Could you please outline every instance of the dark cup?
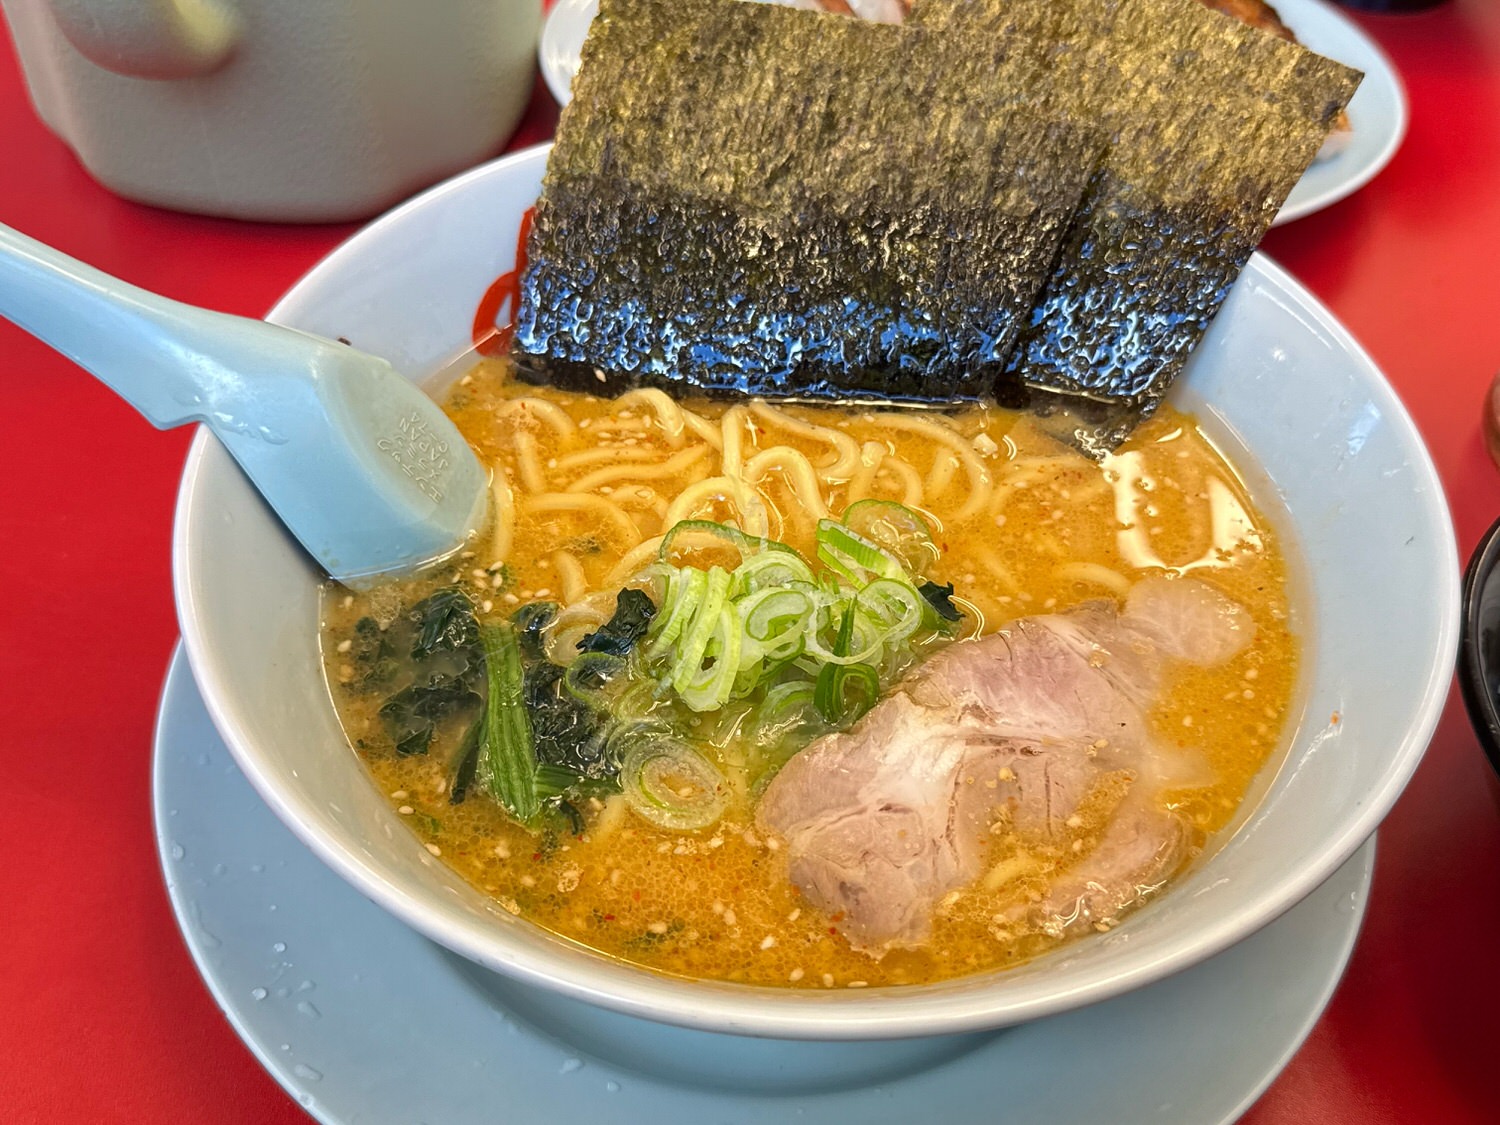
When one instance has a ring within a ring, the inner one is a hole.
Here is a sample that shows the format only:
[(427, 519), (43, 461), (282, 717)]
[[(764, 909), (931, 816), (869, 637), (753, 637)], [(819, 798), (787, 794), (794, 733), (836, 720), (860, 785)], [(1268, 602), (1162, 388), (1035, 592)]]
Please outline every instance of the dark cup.
[(1469, 719), (1480, 744), (1496, 771), (1500, 774), (1500, 520), (1488, 530), (1467, 564), (1462, 596), (1461, 639), (1458, 666), (1458, 679)]

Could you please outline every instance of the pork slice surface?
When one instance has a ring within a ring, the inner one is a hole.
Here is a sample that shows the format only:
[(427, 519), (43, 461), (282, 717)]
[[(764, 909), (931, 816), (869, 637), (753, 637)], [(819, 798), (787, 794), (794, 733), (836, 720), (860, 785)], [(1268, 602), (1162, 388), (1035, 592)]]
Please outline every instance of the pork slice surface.
[[(760, 827), (786, 838), (790, 878), (816, 906), (837, 917), (853, 946), (875, 952), (893, 945), (921, 945), (930, 931), (933, 908), (945, 893), (973, 882), (981, 872), (990, 824), (1003, 809), (1020, 832), (1056, 838), (1105, 769), (1160, 778), (1155, 757), (1168, 757), (1152, 740), (1146, 715), (1167, 659), (1224, 660), (1250, 639), (1247, 618), (1219, 593), (1194, 580), (1150, 579), (1140, 583), (1121, 614), (1110, 603), (1091, 603), (1068, 613), (1020, 619), (994, 635), (949, 646), (921, 665), (850, 730), (817, 740), (788, 763), (766, 789), (756, 814)], [(1185, 828), (1136, 785), (1087, 859), (1059, 877), (1039, 908), (1050, 931), (1109, 921), (1183, 862)]]

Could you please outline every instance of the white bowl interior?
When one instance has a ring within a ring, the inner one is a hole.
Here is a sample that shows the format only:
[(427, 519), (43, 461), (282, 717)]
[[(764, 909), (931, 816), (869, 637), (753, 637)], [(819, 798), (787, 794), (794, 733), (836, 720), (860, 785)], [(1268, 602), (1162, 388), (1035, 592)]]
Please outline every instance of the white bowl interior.
[[(222, 736), (259, 792), (314, 851), (365, 893), (441, 944), (493, 969), (628, 1013), (710, 1030), (821, 1039), (911, 1036), (997, 1027), (1102, 999), (1200, 961), (1274, 919), (1328, 877), (1376, 827), (1413, 771), (1434, 729), (1449, 683), (1457, 642), (1458, 566), (1447, 508), (1433, 466), (1406, 411), (1369, 359), (1313, 298), (1271, 262), (1253, 258), (1179, 385), (1176, 397), (1228, 443), (1254, 451), (1250, 476), (1263, 475), (1262, 500), (1283, 505), (1311, 587), (1303, 615), (1305, 719), (1264, 796), (1210, 858), (1118, 928), (1013, 970), (914, 989), (875, 989), (835, 994), (682, 981), (622, 965), (511, 917), (429, 855), (378, 793), (343, 738), (323, 683), (316, 633), (318, 573), (218, 444), (201, 432), (188, 458), (173, 547), (179, 614), (192, 667)], [(542, 147), (496, 161), (431, 190), (363, 230), (312, 270), (273, 311), (270, 319), (355, 343), (419, 378), (441, 369), (466, 350), (474, 309), (491, 281), (511, 267), (521, 215), (537, 196), (547, 153)]]

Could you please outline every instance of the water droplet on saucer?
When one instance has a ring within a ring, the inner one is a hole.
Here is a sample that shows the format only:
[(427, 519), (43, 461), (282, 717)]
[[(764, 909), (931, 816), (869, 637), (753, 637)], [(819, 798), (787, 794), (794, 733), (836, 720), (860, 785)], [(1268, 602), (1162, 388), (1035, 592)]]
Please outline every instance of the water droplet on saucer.
[(171, 859), (181, 861), (185, 856), (185, 850), (181, 845), (174, 842), (170, 848)]
[(610, 1093), (616, 1093), (620, 1091), (621, 1087), (618, 1082), (611, 1080), (605, 1083), (605, 1090)]
[(273, 944), (272, 949), (274, 953), (283, 953), (286, 949), (286, 943), (278, 941)]
[(564, 1060), (559, 1069), (559, 1074), (567, 1074), (575, 1072), (582, 1068), (583, 1064), (582, 1060), (575, 1058), (569, 1058)]
[(323, 1076), (321, 1072), (303, 1063), (299, 1062), (293, 1066), (292, 1071), (295, 1076), (310, 1081), (319, 1081)]
[(263, 1000), (267, 997), (268, 993), (266, 989), (262, 987), (256, 987), (251, 992), (251, 997), (257, 1001)]

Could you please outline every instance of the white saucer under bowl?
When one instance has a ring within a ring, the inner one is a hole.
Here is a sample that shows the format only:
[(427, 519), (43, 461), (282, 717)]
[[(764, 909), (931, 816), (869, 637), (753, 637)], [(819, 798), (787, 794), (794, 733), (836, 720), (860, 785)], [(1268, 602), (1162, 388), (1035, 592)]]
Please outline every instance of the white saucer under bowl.
[[(1372, 838), (1323, 885), (1282, 917), (1220, 955), (1162, 981), (1094, 1006), (1005, 1030), (936, 1042), (923, 1065), (882, 1073), (878, 1044), (751, 1040), (660, 1025), (607, 1012), (501, 978), (437, 946), (358, 893), (293, 836), (250, 787), (214, 729), (180, 648), (168, 670), (156, 730), (154, 798), (158, 844), (171, 900), (191, 953), (222, 1011), (271, 1074), (320, 1122), (350, 1125), (357, 1122), (508, 1123), (580, 1121), (740, 1123), (849, 1121), (894, 1125), (940, 1118), (950, 1125), (996, 1121), (998, 1105), (1008, 1125), (1084, 1121), (1221, 1125), (1234, 1120), (1259, 1096), (1301, 1044), (1330, 998), (1351, 953), (1366, 906), (1375, 852)], [(860, 1064), (879, 1077), (853, 1085)]]
[[(1280, 225), (1324, 208), (1363, 187), (1387, 164), (1405, 137), (1408, 115), (1406, 94), (1394, 65), (1358, 25), (1323, 0), (1277, 0), (1276, 9), (1301, 42), (1310, 49), (1362, 71), (1365, 77), (1347, 109), (1353, 128), (1348, 145), (1335, 156), (1314, 163), (1294, 187), (1272, 225)], [(598, 0), (557, 0), (549, 11), (538, 46), (539, 66), (550, 91), (561, 106), (569, 102), (571, 83), (579, 65), (581, 48), (598, 6)]]

